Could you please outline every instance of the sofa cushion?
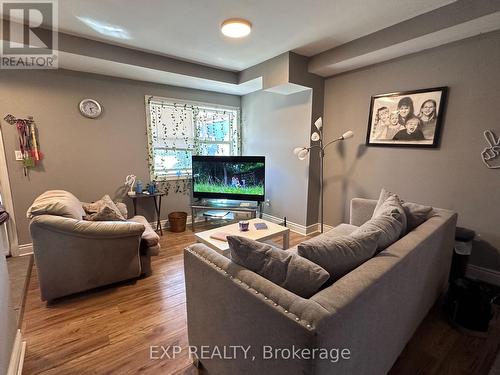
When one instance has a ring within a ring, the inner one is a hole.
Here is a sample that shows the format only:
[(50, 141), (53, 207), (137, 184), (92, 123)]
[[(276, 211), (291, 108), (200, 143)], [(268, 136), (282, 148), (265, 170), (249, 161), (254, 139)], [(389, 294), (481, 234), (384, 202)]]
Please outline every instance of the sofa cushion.
[(374, 256), (377, 249), (377, 241), (380, 234), (375, 231), (357, 235), (343, 235), (332, 237), (321, 235), (305, 241), (298, 245), (297, 253), (325, 269), (330, 275), (330, 282), (334, 282), (346, 274), (350, 272)]
[(265, 244), (242, 237), (236, 236), (228, 236), (227, 238), (230, 249), (231, 258), (233, 262), (254, 272), (282, 287), (304, 298), (308, 298), (315, 294), (330, 277), (327, 271), (310, 261), (296, 254)]
[(130, 221), (142, 224), (145, 226), (145, 230), (142, 235), (142, 240), (148, 248), (149, 247), (155, 247), (159, 242), (160, 238), (158, 234), (154, 231), (150, 224), (145, 217), (140, 215), (136, 215), (127, 221)]
[(362, 225), (351, 234), (354, 236), (360, 236), (367, 233), (376, 232), (380, 234), (377, 241), (377, 250), (380, 251), (391, 245), (399, 239), (403, 231), (403, 226), (401, 218), (400, 219), (401, 213), (396, 209), (388, 214), (384, 214), (371, 219)]
[(430, 206), (420, 205), (420, 204), (409, 202), (403, 202), (403, 208), (405, 211), (407, 219), (407, 227), (406, 232), (410, 232), (428, 219), (434, 209)]
[(359, 227), (354, 225), (342, 223), (336, 226), (332, 229), (323, 233), (324, 234), (320, 234), (320, 236), (335, 237), (347, 235), (349, 235), (357, 229)]
[(431, 206), (426, 206), (415, 203), (410, 202), (406, 202), (398, 197), (400, 196), (390, 192), (383, 188), (381, 191), (379, 199), (375, 208), (374, 215), (379, 210), (381, 205), (391, 196), (396, 196), (400, 203), (402, 207), (405, 214), (403, 219), (406, 220), (406, 225), (403, 225), (403, 229), (402, 236), (411, 231), (424, 222), (429, 218), (433, 209)]
[(104, 197), (97, 201), (93, 203), (87, 204), (89, 203), (84, 204), (83, 207), (87, 214), (85, 217), (86, 220), (95, 221), (127, 221), (122, 215), (120, 211), (112, 200), (109, 195), (105, 195)]
[(406, 234), (407, 222), (406, 214), (401, 201), (398, 195), (390, 192), (383, 188), (380, 194), (379, 199), (375, 208), (372, 218), (382, 215), (387, 215), (396, 210), (400, 213), (399, 219), (402, 224), (402, 231), (400, 235), (402, 236)]
[(77, 220), (82, 220), (83, 216), (85, 216), (85, 212), (82, 207), (81, 202), (72, 194), (63, 190), (51, 190), (45, 192), (35, 199), (35, 200), (27, 212), (27, 217), (30, 218), (40, 215), (53, 215), (76, 219)]

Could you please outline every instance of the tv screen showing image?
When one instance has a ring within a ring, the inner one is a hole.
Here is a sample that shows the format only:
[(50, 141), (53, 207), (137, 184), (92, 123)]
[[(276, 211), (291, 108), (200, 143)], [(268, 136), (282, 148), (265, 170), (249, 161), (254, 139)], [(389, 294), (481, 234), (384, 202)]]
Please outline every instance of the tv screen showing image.
[(192, 156), (193, 193), (194, 198), (218, 198), (255, 201), (263, 201), (265, 194), (265, 157), (257, 156)]

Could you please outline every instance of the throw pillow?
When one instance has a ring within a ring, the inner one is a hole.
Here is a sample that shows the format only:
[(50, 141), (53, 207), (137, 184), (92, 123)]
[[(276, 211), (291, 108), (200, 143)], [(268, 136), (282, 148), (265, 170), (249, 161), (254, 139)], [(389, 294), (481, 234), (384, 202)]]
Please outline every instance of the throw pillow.
[(102, 199), (96, 202), (88, 204), (84, 204), (84, 210), (88, 213), (85, 218), (86, 220), (95, 221), (126, 221), (115, 204), (109, 196), (110, 195), (105, 195)]
[(377, 249), (379, 252), (398, 240), (403, 232), (403, 226), (400, 213), (396, 208), (390, 213), (381, 215), (371, 219), (354, 231), (351, 235), (356, 236), (361, 236), (364, 234), (375, 232), (380, 233), (377, 242)]
[(376, 212), (378, 211), (380, 207), (391, 195), (395, 195), (399, 200), (403, 208), (405, 214), (406, 220), (406, 225), (402, 235), (404, 235), (417, 227), (428, 219), (433, 209), (431, 206), (426, 206), (415, 203), (410, 202), (406, 202), (398, 197), (396, 194), (389, 192), (384, 187), (381, 191), (377, 204), (374, 211), (374, 217)]
[(126, 219), (128, 218), (128, 212), (126, 204), (122, 202), (114, 202), (116, 206), (120, 212), (122, 216)]
[(431, 206), (426, 206), (415, 203), (407, 202), (403, 202), (403, 208), (405, 211), (407, 219), (407, 232), (411, 231), (427, 220), (431, 213), (433, 209)]
[(382, 188), (380, 194), (379, 193), (379, 198), (375, 207), (374, 212), (372, 215), (372, 217), (373, 217), (380, 207), (385, 201), (388, 197), (392, 195), (393, 194), (384, 188)]
[(396, 209), (400, 214), (399, 219), (402, 225), (402, 231), (400, 235), (402, 236), (406, 234), (407, 223), (407, 219), (405, 211), (403, 207), (400, 199), (397, 194), (392, 193), (383, 188), (380, 194), (379, 199), (375, 208), (372, 218), (375, 218), (381, 215), (388, 215)]
[(82, 202), (82, 207), (87, 215), (92, 214), (98, 212), (100, 201), (97, 201), (95, 202), (90, 203), (86, 202)]
[(38, 215), (54, 215), (61, 216), (78, 220), (82, 220), (82, 218), (85, 214), (80, 201), (72, 194), (66, 191), (60, 190), (49, 190), (37, 197), (31, 206), (28, 210), (27, 215), (28, 219)]
[[(91, 203), (82, 202), (82, 206), (87, 215), (97, 213), (99, 210), (101, 203), (100, 199), (99, 201)], [(120, 213), (123, 217), (123, 218), (127, 219), (128, 217), (128, 210), (126, 204), (122, 202), (114, 202)]]
[(236, 236), (227, 236), (232, 261), (258, 274), (276, 284), (304, 298), (308, 298), (315, 294), (330, 277), (327, 271), (310, 261), (296, 254), (265, 244), (242, 237)]
[(361, 233), (361, 235), (345, 235), (334, 237), (330, 237), (321, 235), (305, 241), (298, 245), (298, 254), (310, 260), (325, 269), (330, 275), (330, 282), (334, 282), (353, 270), (374, 256), (377, 249), (378, 232), (373, 231), (369, 233)]

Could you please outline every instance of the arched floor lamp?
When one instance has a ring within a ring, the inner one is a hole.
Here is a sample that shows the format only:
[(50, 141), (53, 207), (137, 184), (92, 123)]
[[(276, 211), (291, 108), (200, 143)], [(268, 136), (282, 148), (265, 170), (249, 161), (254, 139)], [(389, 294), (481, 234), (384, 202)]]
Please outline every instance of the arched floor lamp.
[(325, 144), (324, 142), (323, 135), (322, 116), (314, 122), (317, 131), (313, 132), (311, 136), (311, 141), (315, 142), (319, 141), (319, 144), (316, 144), (309, 147), (296, 147), (292, 152), (297, 156), (299, 160), (305, 160), (307, 156), (312, 149), (318, 149), (320, 158), (320, 202), (321, 212), (320, 210), (321, 233), (323, 233), (324, 219), (323, 191), (323, 171), (325, 151), (326, 147), (334, 143), (348, 139), (353, 137), (354, 133), (350, 130), (346, 132), (341, 136)]

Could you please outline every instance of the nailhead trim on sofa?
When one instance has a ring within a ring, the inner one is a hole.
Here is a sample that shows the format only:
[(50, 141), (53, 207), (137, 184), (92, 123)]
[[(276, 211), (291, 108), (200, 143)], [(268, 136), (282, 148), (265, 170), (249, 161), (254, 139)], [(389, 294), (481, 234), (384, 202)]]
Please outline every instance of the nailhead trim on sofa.
[(276, 307), (282, 308), (285, 314), (289, 314), (295, 316), (294, 320), (309, 329), (312, 329), (313, 327), (312, 323), (305, 321), (295, 314), (291, 313), (284, 307), (275, 302), (257, 290), (256, 290), (249, 285), (240, 280), (232, 275), (231, 275), (216, 264), (205, 257), (194, 251), (190, 249), (187, 249), (190, 253), (194, 255), (206, 263), (207, 263), (220, 272), (231, 279), (236, 283), (238, 283), (250, 290), (253, 289), (256, 295), (261, 295), (265, 301), (269, 301), (271, 303)]

